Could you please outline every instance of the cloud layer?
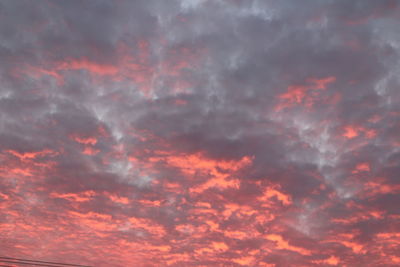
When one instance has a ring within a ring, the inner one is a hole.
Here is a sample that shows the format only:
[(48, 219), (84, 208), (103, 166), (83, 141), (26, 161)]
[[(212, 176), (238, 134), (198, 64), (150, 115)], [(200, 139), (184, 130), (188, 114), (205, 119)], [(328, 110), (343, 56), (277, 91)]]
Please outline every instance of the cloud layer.
[(400, 232), (400, 110), (399, 47), (400, 8), (397, 1), (318, 1), (203, 0), (139, 1), (21, 1), (0, 1), (0, 209), (0, 248), (2, 256), (21, 257), (102, 266), (381, 266), (399, 266)]

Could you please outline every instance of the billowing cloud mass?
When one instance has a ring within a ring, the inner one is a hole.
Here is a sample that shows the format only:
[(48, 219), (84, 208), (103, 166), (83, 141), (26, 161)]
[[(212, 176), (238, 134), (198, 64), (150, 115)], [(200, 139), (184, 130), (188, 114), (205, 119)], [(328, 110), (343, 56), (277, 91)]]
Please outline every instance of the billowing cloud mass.
[(241, 0), (137, 0), (39, 1), (18, 0), (0, 2), (0, 256), (100, 266), (261, 266), (268, 267), (307, 266), (387, 267), (400, 265), (400, 43), (400, 2), (393, 0), (307, 0), (303, 1)]

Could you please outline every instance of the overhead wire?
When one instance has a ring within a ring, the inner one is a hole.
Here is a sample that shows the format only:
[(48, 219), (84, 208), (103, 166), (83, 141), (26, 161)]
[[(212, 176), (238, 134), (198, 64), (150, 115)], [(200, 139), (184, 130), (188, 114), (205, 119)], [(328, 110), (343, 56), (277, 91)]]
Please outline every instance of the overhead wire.
[[(24, 265), (38, 266), (49, 267), (91, 267), (86, 265), (73, 264), (56, 262), (44, 261), (28, 259), (17, 258), (11, 257), (0, 256), (0, 263), (8, 263)], [(8, 266), (9, 265), (0, 265), (0, 267), (6, 266), (8, 267)], [(13, 266), (9, 266), (10, 267), (12, 267)]]

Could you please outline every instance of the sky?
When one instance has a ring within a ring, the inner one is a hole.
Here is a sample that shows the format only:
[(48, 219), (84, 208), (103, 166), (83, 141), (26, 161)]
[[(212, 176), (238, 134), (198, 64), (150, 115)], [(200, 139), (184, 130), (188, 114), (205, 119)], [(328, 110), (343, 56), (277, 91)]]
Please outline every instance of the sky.
[(4, 256), (105, 267), (199, 266), (328, 267), (390, 267), (400, 266), (400, 25), (400, 2), (392, 0), (285, 0), (116, 0), (0, 1), (0, 256)]

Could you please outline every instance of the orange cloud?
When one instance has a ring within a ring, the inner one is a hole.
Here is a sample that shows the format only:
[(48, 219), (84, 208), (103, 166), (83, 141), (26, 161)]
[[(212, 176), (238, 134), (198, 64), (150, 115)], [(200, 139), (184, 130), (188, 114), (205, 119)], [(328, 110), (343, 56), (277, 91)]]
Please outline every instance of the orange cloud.
[(87, 192), (77, 193), (66, 193), (62, 194), (54, 192), (50, 194), (50, 197), (53, 198), (60, 198), (65, 199), (69, 201), (76, 202), (84, 202), (89, 201), (97, 194), (93, 191), (85, 191)]
[(292, 203), (291, 198), (290, 196), (279, 191), (273, 187), (266, 187), (268, 188), (264, 189), (264, 192), (262, 196), (258, 198), (259, 201), (266, 202), (272, 198), (275, 198), (281, 202), (282, 202), (283, 205), (289, 205)]
[(287, 250), (293, 251), (306, 256), (311, 255), (311, 251), (310, 251), (306, 249), (290, 245), (287, 241), (283, 239), (283, 237), (277, 234), (269, 234), (265, 236), (265, 238), (276, 243), (276, 246), (278, 249)]
[(86, 70), (92, 73), (100, 75), (114, 75), (118, 72), (118, 68), (112, 65), (104, 64), (100, 64), (96, 62), (83, 58), (79, 59), (73, 59), (67, 60), (59, 64), (56, 68), (56, 69), (61, 70)]
[(348, 125), (344, 127), (343, 131), (342, 136), (347, 138), (348, 139), (352, 139), (361, 135), (363, 135), (365, 138), (370, 139), (375, 138), (377, 134), (377, 131), (373, 129), (369, 129), (359, 126), (352, 125)]
[(212, 246), (215, 251), (222, 252), (226, 251), (230, 248), (223, 242), (212, 242)]
[(47, 155), (54, 156), (58, 154), (59, 153), (52, 150), (46, 149), (45, 150), (34, 152), (30, 152), (20, 153), (16, 151), (12, 150), (7, 150), (7, 152), (17, 157), (22, 161), (30, 159), (34, 159), (39, 157), (43, 157)]
[(339, 258), (334, 256), (330, 256), (330, 257), (324, 260), (319, 260), (313, 261), (317, 264), (325, 264), (337, 266), (339, 264), (340, 260)]
[(88, 155), (95, 155), (99, 153), (100, 151), (100, 150), (92, 148), (93, 147), (87, 147), (89, 146), (85, 147), (83, 151), (82, 152), (83, 154)]
[(358, 128), (351, 126), (346, 126), (344, 129), (345, 131), (342, 135), (347, 138), (350, 139), (357, 137), (359, 135), (358, 131), (359, 132)]
[(155, 236), (160, 237), (164, 236), (166, 233), (165, 228), (160, 225), (148, 219), (142, 218), (131, 217), (130, 216), (129, 221), (132, 225), (132, 227), (136, 228), (140, 228), (143, 229), (152, 234)]
[(364, 189), (363, 194), (368, 197), (372, 197), (377, 195), (390, 194), (395, 194), (399, 192), (400, 192), (400, 185), (396, 184), (392, 185), (387, 184), (386, 179), (382, 178), (377, 178), (373, 181), (369, 181), (364, 184)]
[(119, 204), (124, 204), (126, 205), (130, 203), (130, 201), (127, 197), (123, 197), (112, 194), (106, 193), (106, 194), (110, 199), (113, 202)]
[(369, 172), (370, 170), (370, 164), (366, 162), (361, 163), (357, 164), (355, 168), (352, 172), (354, 174), (356, 174), (362, 172)]
[(336, 81), (335, 77), (320, 78), (322, 79), (314, 78), (310, 78), (306, 80), (308, 84), (304, 85), (292, 85), (287, 88), (287, 92), (279, 95), (278, 97), (279, 101), (274, 110), (278, 112), (278, 111), (299, 105), (303, 105), (309, 108), (313, 106), (317, 99), (320, 93), (318, 91), (327, 89), (328, 85)]
[(210, 188), (218, 188), (222, 190), (229, 188), (239, 188), (240, 183), (238, 179), (230, 177), (233, 173), (251, 164), (252, 158), (246, 156), (238, 160), (221, 160), (211, 159), (204, 156), (203, 153), (187, 154), (180, 154), (176, 155), (169, 152), (162, 151), (158, 152), (158, 156), (149, 158), (149, 162), (163, 162), (172, 167), (178, 168), (181, 172), (189, 177), (193, 177), (197, 174), (210, 177), (207, 181), (190, 189), (190, 192), (195, 193), (200, 193)]
[(81, 137), (74, 135), (70, 137), (72, 138), (72, 139), (77, 142), (81, 144), (88, 145), (95, 145), (97, 143), (97, 139), (93, 137)]
[(238, 264), (245, 266), (251, 266), (251, 265), (255, 260), (255, 258), (251, 256), (247, 256), (249, 257), (244, 257), (236, 258), (232, 259), (232, 261)]

